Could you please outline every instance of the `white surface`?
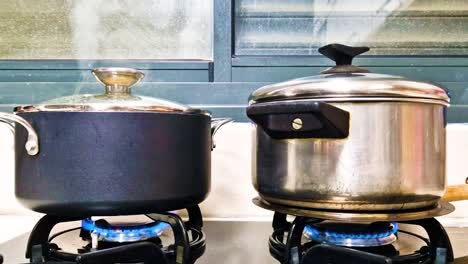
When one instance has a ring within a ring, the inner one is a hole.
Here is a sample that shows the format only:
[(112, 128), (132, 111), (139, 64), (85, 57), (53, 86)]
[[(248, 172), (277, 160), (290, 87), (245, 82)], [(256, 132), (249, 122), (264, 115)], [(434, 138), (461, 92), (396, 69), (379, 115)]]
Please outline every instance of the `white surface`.
[(0, 122), (0, 190), (0, 214), (5, 213), (27, 212), (26, 209), (23, 209), (16, 200), (14, 196), (14, 148), (13, 135), (7, 125)]
[(257, 207), (251, 201), (257, 194), (252, 185), (251, 180), (251, 144), (252, 128), (250, 124), (246, 123), (233, 123), (225, 125), (215, 136), (216, 146), (212, 154), (212, 186), (210, 195), (201, 205), (204, 217), (213, 218), (222, 218), (267, 217), (271, 220), (272, 213), (266, 210)]
[[(251, 199), (257, 195), (251, 183), (251, 168), (250, 164), (251, 154), (251, 125), (247, 123), (231, 123), (220, 129), (216, 136), (217, 146), (212, 155), (212, 186), (210, 195), (201, 205), (203, 213), (205, 218), (237, 218), (257, 220), (271, 220), (272, 213), (253, 205)], [(0, 124), (0, 166), (2, 173), (0, 180), (0, 214), (32, 214), (31, 212), (21, 208), (15, 200), (13, 188), (14, 170), (13, 147), (13, 137), (5, 125)], [(449, 124), (447, 128), (447, 180), (449, 184), (463, 184), (468, 174), (468, 124)], [(468, 201), (454, 203), (458, 209), (448, 216), (441, 218), (444, 223), (457, 226), (464, 225), (468, 226)]]
[[(447, 185), (465, 184), (465, 181), (468, 177), (468, 124), (449, 124), (447, 127), (447, 171)], [(458, 202), (453, 202), (457, 210), (445, 218), (450, 218), (449, 222), (457, 223), (456, 225), (461, 225), (468, 226), (468, 201), (462, 201)]]
[(0, 244), (5, 242), (18, 236), (24, 233), (31, 231), (35, 224), (39, 220), (39, 216), (29, 215), (0, 215)]

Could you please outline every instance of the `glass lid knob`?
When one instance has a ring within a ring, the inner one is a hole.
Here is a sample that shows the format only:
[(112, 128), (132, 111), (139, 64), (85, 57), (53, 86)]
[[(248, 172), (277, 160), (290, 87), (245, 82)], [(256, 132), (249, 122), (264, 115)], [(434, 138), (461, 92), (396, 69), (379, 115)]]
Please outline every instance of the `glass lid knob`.
[(93, 74), (98, 81), (105, 85), (106, 89), (106, 94), (117, 95), (123, 95), (131, 93), (130, 87), (134, 85), (140, 81), (145, 76), (144, 73), (138, 70), (130, 68), (122, 68), (112, 67), (110, 68), (97, 68), (92, 71)]

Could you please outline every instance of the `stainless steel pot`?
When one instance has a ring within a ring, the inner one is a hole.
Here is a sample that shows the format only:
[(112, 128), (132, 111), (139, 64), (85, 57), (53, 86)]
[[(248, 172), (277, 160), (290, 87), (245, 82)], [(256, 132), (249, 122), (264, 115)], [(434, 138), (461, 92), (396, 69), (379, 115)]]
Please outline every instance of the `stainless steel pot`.
[(17, 107), (14, 114), (0, 113), (0, 122), (10, 122), (18, 124), (15, 128), (15, 146), (16, 164), (15, 193), (18, 200), (28, 208), (42, 213), (67, 216), (116, 215), (167, 211), (191, 207), (203, 201), (209, 193), (211, 176), (211, 151), (214, 146), (213, 137), (219, 127), (232, 119), (212, 119), (208, 112), (165, 100), (132, 94), (130, 87), (142, 79), (144, 74), (138, 70), (123, 68), (100, 68), (93, 71), (97, 79), (105, 85), (105, 93), (80, 95), (55, 99), (38, 105)]
[(253, 154), (253, 183), (262, 198), (270, 202), (285, 205), (310, 208), (337, 210), (401, 210), (433, 206), (445, 192), (445, 111), (449, 101), (447, 94), (443, 89), (431, 84), (407, 80), (401, 77), (369, 73), (367, 70), (351, 65), (352, 57), (369, 50), (365, 47), (354, 48), (333, 43), (318, 50), (338, 64), (323, 72), (320, 76), (308, 77), (260, 88), (251, 95), (247, 115), (255, 122)]

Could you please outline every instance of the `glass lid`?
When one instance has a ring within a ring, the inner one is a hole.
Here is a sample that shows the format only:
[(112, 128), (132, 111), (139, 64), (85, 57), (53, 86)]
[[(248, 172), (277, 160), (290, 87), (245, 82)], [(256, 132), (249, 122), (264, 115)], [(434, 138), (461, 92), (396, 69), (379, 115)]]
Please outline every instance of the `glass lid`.
[(144, 77), (144, 73), (135, 69), (127, 68), (95, 68), (92, 72), (98, 81), (104, 85), (105, 89), (104, 93), (100, 94), (82, 94), (56, 98), (36, 105), (28, 106), (20, 106), (15, 109), (16, 112), (56, 111), (79, 112), (173, 112), (196, 113), (203, 113), (208, 114), (205, 111), (174, 102), (161, 99), (136, 95), (131, 93), (131, 87), (139, 82)]
[(249, 99), (250, 104), (262, 102), (285, 100), (308, 99), (315, 99), (323, 101), (415, 101), (442, 104), (447, 105), (449, 101), (449, 96), (445, 90), (433, 84), (422, 82), (409, 80), (399, 76), (369, 73), (366, 69), (351, 65), (352, 59), (356, 56), (369, 50), (369, 47), (351, 47), (339, 44), (330, 44), (319, 49), (319, 52), (336, 62), (336, 66), (330, 68), (322, 72), (321, 75), (296, 79), (276, 84), (269, 85), (258, 89), (252, 93)]

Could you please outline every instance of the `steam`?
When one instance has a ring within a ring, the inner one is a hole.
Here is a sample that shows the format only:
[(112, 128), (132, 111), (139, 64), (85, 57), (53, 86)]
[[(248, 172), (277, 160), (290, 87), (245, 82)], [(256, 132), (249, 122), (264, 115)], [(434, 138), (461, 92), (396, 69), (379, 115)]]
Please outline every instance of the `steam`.
[(212, 0), (142, 0), (138, 1), (126, 0), (101, 0), (85, 1), (72, 1), (72, 9), (69, 20), (72, 31), (72, 45), (73, 57), (79, 59), (184, 59), (207, 58), (211, 57), (211, 46)]

